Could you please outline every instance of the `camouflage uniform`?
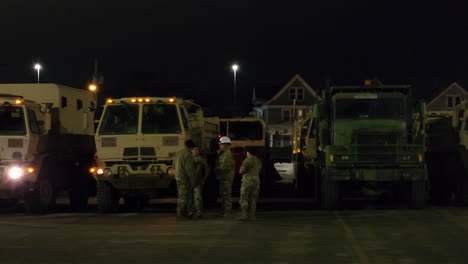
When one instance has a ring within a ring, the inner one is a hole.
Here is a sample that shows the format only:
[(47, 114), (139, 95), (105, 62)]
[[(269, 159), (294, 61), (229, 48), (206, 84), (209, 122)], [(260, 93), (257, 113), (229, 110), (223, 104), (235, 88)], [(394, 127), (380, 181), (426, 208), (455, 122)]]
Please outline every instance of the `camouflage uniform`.
[(247, 212), (249, 220), (255, 220), (256, 204), (257, 200), (259, 196), (260, 182), (259, 175), (262, 165), (261, 161), (256, 157), (252, 155), (244, 160), (239, 171), (240, 174), (242, 174), (241, 193), (239, 202), (242, 210), (243, 219), (247, 219)]
[(180, 217), (184, 217), (188, 216), (189, 205), (193, 202), (190, 201), (193, 199), (193, 191), (192, 187), (195, 179), (195, 175), (194, 160), (192, 155), (189, 149), (185, 147), (184, 149), (177, 151), (174, 162), (175, 166), (175, 178), (177, 183), (178, 193), (177, 216)]
[(198, 157), (194, 157), (195, 164), (196, 178), (196, 182), (195, 186), (193, 190), (194, 194), (194, 198), (193, 205), (195, 210), (195, 214), (197, 217), (201, 217), (203, 213), (203, 187), (206, 180), (209, 174), (209, 168), (207, 163), (205, 159), (204, 159), (200, 156), (196, 156)]
[(231, 152), (232, 151), (228, 150), (219, 154), (217, 161), (215, 172), (216, 172), (216, 176), (219, 182), (219, 192), (222, 205), (224, 209), (224, 215), (227, 216), (231, 215), (232, 205), (231, 195), (232, 189), (232, 185), (234, 177), (234, 160)]

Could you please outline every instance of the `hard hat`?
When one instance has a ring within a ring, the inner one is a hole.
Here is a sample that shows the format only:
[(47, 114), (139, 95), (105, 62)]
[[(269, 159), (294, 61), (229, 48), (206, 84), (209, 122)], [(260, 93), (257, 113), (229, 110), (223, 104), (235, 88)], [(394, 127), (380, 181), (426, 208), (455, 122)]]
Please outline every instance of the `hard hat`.
[(225, 136), (221, 137), (219, 140), (219, 144), (231, 144), (231, 141), (229, 137)]

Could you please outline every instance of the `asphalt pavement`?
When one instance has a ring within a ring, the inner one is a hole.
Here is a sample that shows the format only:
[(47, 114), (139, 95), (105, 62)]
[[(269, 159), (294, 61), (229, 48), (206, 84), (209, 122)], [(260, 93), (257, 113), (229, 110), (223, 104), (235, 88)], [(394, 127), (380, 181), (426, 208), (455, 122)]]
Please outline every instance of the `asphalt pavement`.
[(348, 209), (337, 211), (311, 210), (307, 201), (294, 201), (284, 202), (279, 206), (261, 204), (256, 222), (242, 222), (235, 219), (219, 219), (217, 208), (209, 209), (202, 220), (177, 221), (174, 212), (174, 199), (153, 204), (141, 212), (122, 211), (116, 214), (97, 214), (92, 208), (86, 213), (69, 213), (65, 206), (57, 213), (44, 215), (24, 215), (17, 207), (0, 213), (0, 263), (229, 263), (406, 263), (468, 263), (468, 208), (458, 207), (431, 207), (425, 210), (409, 210), (402, 207), (377, 209), (373, 208)]

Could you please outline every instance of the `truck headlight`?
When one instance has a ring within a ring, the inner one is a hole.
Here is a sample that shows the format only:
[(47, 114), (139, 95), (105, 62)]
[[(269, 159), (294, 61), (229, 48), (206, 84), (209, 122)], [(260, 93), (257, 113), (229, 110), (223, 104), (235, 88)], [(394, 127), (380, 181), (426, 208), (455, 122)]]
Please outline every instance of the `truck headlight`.
[(175, 174), (175, 169), (172, 167), (167, 168), (167, 171), (166, 171), (169, 176), (174, 176)]
[(108, 177), (112, 176), (112, 172), (111, 169), (107, 168), (105, 169), (103, 175), (104, 173), (104, 176)]
[(19, 167), (13, 167), (8, 171), (8, 175), (10, 179), (16, 180), (22, 177), (24, 173), (23, 169)]

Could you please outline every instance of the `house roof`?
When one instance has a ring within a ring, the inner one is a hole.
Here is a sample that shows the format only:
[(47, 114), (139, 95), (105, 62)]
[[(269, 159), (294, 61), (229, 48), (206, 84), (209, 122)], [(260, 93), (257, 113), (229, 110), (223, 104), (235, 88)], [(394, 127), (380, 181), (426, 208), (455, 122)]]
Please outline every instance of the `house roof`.
[(299, 74), (295, 74), (276, 94), (269, 100), (265, 103), (267, 105), (271, 103), (273, 101), (277, 99), (296, 81), (299, 81), (309, 92), (315, 96), (315, 97), (320, 98), (320, 96), (316, 93), (314, 89), (309, 86), (305, 81)]
[(466, 96), (468, 96), (468, 92), (456, 82), (454, 82), (440, 93), (433, 99), (427, 104), (427, 108), (428, 107), (433, 103), (436, 102), (439, 98), (445, 94), (450, 90), (453, 88), (456, 88), (463, 92)]

